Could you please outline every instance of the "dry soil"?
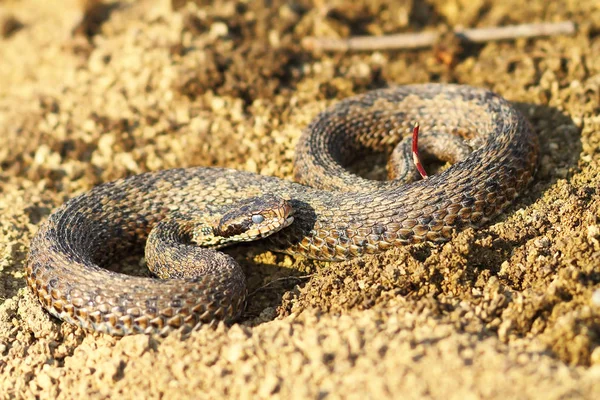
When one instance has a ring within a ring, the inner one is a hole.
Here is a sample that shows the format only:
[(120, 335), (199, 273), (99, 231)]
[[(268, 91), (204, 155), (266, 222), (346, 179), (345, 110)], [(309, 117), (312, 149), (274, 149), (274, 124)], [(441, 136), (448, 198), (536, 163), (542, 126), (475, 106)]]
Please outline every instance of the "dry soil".
[[(82, 18), (82, 1), (0, 0), (0, 398), (380, 398), (542, 398), (547, 399), (600, 398), (600, 3), (595, 0), (530, 0), (325, 1), (315, 0), (121, 1), (100, 6), (89, 0), (90, 11)], [(303, 128), (320, 110), (349, 95), (388, 85), (431, 81), (463, 83), (490, 88), (514, 102), (529, 117), (541, 140), (541, 164), (533, 185), (503, 214), (485, 229), (462, 231), (446, 244), (412, 246), (346, 263), (319, 263), (248, 249), (233, 252), (246, 271), (252, 296), (239, 324), (160, 338), (141, 335), (120, 339), (84, 332), (48, 316), (26, 287), (23, 269), (32, 235), (54, 207), (99, 183), (140, 172), (197, 165), (226, 166), (290, 179), (294, 146)], [(443, 31), (455, 26), (485, 27), (529, 22), (573, 20), (577, 25), (576, 35), (458, 47), (453, 44), (419, 51), (311, 54), (299, 45), (305, 36), (339, 37), (426, 30)]]

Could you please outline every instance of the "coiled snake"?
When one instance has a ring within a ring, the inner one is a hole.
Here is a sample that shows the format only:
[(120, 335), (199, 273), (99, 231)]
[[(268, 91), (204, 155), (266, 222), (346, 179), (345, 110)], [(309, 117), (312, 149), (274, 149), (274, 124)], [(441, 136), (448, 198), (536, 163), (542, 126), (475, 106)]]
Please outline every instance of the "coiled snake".
[[(300, 137), (295, 162), (295, 179), (301, 183), (234, 170), (215, 168), (172, 169), (133, 176), (99, 186), (71, 200), (52, 213), (33, 238), (26, 268), (28, 284), (50, 314), (87, 329), (118, 335), (146, 332), (163, 333), (183, 327), (191, 328), (219, 319), (234, 320), (243, 308), (246, 289), (243, 273), (231, 257), (213, 249), (197, 247), (197, 243), (216, 248), (233, 241), (260, 239), (259, 243), (271, 250), (315, 259), (336, 261), (384, 251), (392, 247), (424, 241), (449, 241), (454, 230), (486, 223), (514, 199), (530, 181), (537, 165), (538, 140), (526, 119), (503, 98), (487, 90), (458, 85), (428, 84), (379, 89), (341, 101), (318, 115)], [(406, 157), (398, 156), (397, 179), (390, 181), (371, 181), (350, 173), (343, 167), (367, 149), (390, 152), (399, 141), (401, 149), (415, 120), (420, 122), (425, 144), (429, 134), (430, 151), (440, 159), (454, 148), (468, 148), (467, 156), (430, 178), (406, 183), (414, 174), (406, 167)], [(160, 279), (125, 275), (102, 268), (124, 255), (142, 251), (147, 241), (146, 256), (155, 274), (176, 279)]]

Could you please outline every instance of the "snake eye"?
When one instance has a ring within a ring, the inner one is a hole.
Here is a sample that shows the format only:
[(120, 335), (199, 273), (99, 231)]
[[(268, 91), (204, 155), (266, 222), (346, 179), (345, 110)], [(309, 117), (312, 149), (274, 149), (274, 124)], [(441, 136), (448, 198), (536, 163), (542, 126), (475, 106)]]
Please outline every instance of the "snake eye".
[(256, 215), (252, 215), (252, 222), (256, 224), (259, 224), (263, 222), (264, 221), (264, 217), (263, 216), (259, 214), (254, 214)]

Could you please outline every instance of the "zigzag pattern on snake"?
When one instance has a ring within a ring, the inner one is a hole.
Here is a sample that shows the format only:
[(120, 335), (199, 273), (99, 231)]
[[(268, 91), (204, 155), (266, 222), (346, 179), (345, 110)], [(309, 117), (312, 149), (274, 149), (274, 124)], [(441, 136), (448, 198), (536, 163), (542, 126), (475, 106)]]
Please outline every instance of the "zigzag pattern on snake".
[[(424, 84), (381, 89), (343, 100), (319, 114), (303, 133), (298, 144), (295, 165), (295, 179), (301, 183), (235, 170), (216, 168), (188, 168), (146, 173), (103, 184), (61, 206), (42, 224), (32, 241), (26, 268), (28, 284), (48, 311), (59, 318), (87, 329), (118, 335), (155, 332), (162, 333), (183, 327), (192, 328), (218, 319), (235, 320), (244, 306), (245, 278), (231, 257), (211, 249), (200, 249), (191, 242), (198, 232), (213, 234), (218, 230), (203, 223), (196, 233), (178, 228), (178, 218), (191, 220), (192, 231), (195, 218), (224, 214), (231, 207), (248, 199), (274, 195), (283, 202), (275, 214), (288, 221), (276, 227), (274, 233), (256, 242), (267, 249), (315, 259), (337, 261), (384, 251), (392, 247), (424, 241), (439, 242), (449, 240), (453, 232), (469, 226), (481, 226), (495, 216), (519, 194), (531, 180), (537, 164), (538, 140), (526, 119), (503, 98), (487, 90), (458, 85)], [(343, 167), (366, 149), (391, 152), (394, 146), (411, 132), (414, 121), (419, 121), (424, 136), (457, 137), (472, 150), (467, 157), (428, 179), (407, 183), (403, 181), (370, 181), (349, 172)], [(164, 247), (161, 234), (152, 250), (169, 262), (177, 264), (184, 278), (167, 280), (130, 276), (108, 270), (104, 267), (125, 254), (142, 253), (150, 232), (158, 224), (163, 224), (166, 231), (182, 237), (189, 242)], [(234, 231), (266, 217), (253, 215), (252, 221), (236, 222)], [(199, 273), (186, 274), (191, 261), (199, 263)], [(171, 219), (176, 228), (168, 227)]]

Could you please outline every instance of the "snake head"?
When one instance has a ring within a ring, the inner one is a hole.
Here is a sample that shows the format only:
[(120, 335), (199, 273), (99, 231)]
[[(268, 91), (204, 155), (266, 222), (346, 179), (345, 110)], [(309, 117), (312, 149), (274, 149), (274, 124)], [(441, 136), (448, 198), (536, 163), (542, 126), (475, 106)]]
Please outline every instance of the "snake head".
[(193, 239), (197, 244), (213, 247), (219, 247), (234, 243), (251, 241), (266, 237), (290, 225), (293, 221), (293, 209), (289, 202), (279, 197), (272, 195), (264, 195), (247, 199), (231, 206), (229, 211), (223, 214), (212, 228), (205, 226), (201, 228), (212, 232), (196, 232)]

